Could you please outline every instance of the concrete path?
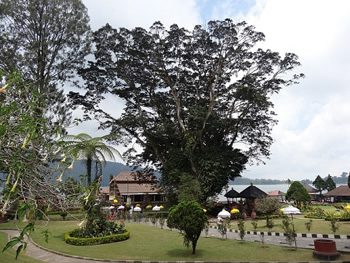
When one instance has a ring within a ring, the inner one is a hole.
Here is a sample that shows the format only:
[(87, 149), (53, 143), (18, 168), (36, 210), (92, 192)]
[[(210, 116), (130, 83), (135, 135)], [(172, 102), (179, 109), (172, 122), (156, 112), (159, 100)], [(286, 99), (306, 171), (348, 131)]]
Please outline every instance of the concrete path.
[[(66, 255), (40, 247), (32, 242), (28, 242), (28, 245), (26, 255), (44, 262), (55, 263), (98, 263), (103, 262), (126, 263), (140, 263), (143, 261), (124, 261), (102, 260)], [(341, 235), (337, 236), (331, 235), (324, 236), (326, 235), (297, 234), (297, 247), (302, 248), (313, 249), (314, 247), (313, 240), (321, 238), (325, 238), (335, 240), (337, 249), (338, 251), (350, 253), (350, 236)], [(244, 240), (254, 242), (263, 242), (266, 244), (270, 244), (284, 246), (289, 246), (283, 233), (265, 232), (257, 232), (247, 231)], [(226, 238), (226, 236), (221, 236), (221, 235), (216, 227), (210, 227), (208, 233), (208, 237)], [(229, 239), (241, 240), (240, 239), (238, 231), (227, 231), (227, 237)], [(10, 239), (20, 233), (16, 230), (0, 230), (2, 232), (7, 233)], [(202, 236), (206, 236), (204, 232)], [(341, 261), (333, 261), (337, 263)]]

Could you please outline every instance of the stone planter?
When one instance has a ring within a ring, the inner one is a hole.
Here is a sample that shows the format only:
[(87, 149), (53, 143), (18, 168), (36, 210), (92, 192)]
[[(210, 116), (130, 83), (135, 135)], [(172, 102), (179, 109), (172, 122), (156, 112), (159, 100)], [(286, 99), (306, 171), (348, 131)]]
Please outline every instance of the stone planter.
[(337, 259), (340, 255), (340, 254), (336, 249), (336, 245), (335, 241), (327, 239), (315, 239), (314, 242), (315, 249), (313, 251), (313, 256), (319, 259), (332, 260)]

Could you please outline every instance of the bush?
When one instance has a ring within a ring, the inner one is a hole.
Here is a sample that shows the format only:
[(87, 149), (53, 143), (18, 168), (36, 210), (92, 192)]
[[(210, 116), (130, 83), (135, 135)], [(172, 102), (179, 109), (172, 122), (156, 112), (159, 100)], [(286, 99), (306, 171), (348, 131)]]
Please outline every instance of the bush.
[[(268, 218), (273, 219), (282, 218), (280, 217), (284, 218), (289, 216), (283, 215), (269, 215)], [(256, 216), (257, 221), (258, 220), (262, 220), (265, 219), (266, 221), (267, 217), (268, 216)]]
[(178, 229), (184, 238), (184, 245), (189, 248), (190, 242), (192, 245), (192, 254), (195, 254), (197, 242), (203, 229), (207, 226), (208, 219), (204, 212), (202, 208), (197, 202), (193, 201), (182, 201), (176, 206), (170, 209), (167, 222), (167, 227)]
[(308, 212), (310, 213), (305, 214), (304, 217), (307, 218), (320, 219), (324, 219), (326, 217), (325, 212), (325, 211), (319, 208), (315, 208), (317, 209), (312, 209)]
[(65, 234), (65, 242), (72, 245), (84, 246), (89, 245), (93, 245), (109, 243), (122, 241), (127, 240), (130, 236), (130, 231), (125, 231), (124, 233), (120, 234), (116, 234), (100, 237), (95, 237), (89, 238), (79, 237), (80, 228), (76, 230), (72, 231)]

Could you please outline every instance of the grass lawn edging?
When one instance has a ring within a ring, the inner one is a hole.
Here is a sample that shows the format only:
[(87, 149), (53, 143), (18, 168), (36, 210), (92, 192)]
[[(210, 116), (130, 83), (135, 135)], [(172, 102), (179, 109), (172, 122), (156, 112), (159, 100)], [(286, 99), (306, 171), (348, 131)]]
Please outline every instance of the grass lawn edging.
[(130, 235), (130, 231), (127, 230), (127, 231), (121, 234), (107, 235), (109, 236), (100, 237), (86, 238), (82, 238), (72, 237), (71, 234), (78, 231), (77, 229), (72, 231), (65, 233), (65, 237), (64, 239), (66, 243), (73, 245), (82, 246), (93, 245), (110, 243), (115, 242), (123, 241), (129, 239)]

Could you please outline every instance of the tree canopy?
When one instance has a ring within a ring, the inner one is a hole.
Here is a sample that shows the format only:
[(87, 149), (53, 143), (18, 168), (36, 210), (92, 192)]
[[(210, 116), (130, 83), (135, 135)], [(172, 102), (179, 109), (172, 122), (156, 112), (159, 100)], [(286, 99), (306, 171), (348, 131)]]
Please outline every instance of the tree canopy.
[(327, 183), (319, 176), (321, 175), (318, 175), (312, 184), (314, 185), (316, 189), (320, 192), (320, 196), (322, 195), (322, 191), (326, 189), (327, 189)]
[(184, 237), (184, 242), (185, 246), (189, 247), (190, 243), (192, 244), (192, 254), (195, 254), (197, 243), (198, 240), (202, 231), (208, 223), (208, 219), (200, 205), (194, 201), (182, 201), (176, 206), (171, 208), (168, 216), (167, 223), (168, 227), (173, 228), (180, 230), (180, 232)]
[[(271, 96), (276, 93), (284, 86), (292, 84), (303, 74), (286, 77), (286, 73), (300, 65), (295, 54), (288, 53), (281, 57), (277, 52), (254, 47), (265, 38), (263, 34), (244, 22), (235, 24), (229, 19), (222, 21), (210, 21), (206, 27), (196, 26), (191, 32), (174, 24), (168, 30), (159, 22), (154, 23), (149, 30), (139, 27), (131, 30), (124, 28), (117, 30), (107, 24), (94, 33), (95, 61), (89, 61), (89, 66), (79, 71), (85, 82), (86, 94), (71, 92), (70, 96), (75, 105), (83, 105), (87, 114), (92, 112), (101, 124), (101, 128), (111, 128), (112, 133), (121, 134), (124, 143), (137, 143), (143, 149), (140, 153), (132, 149), (126, 153), (130, 164), (145, 167), (149, 173), (153, 169), (159, 170), (162, 175), (160, 182), (169, 192), (180, 190), (181, 178), (189, 175), (198, 182), (202, 193), (199, 202), (205, 202), (207, 198), (219, 193), (229, 180), (239, 176), (249, 161), (261, 161), (270, 155), (269, 149), (272, 143), (271, 130), (276, 121)], [(125, 106), (121, 116), (113, 115), (102, 106), (105, 96), (116, 96), (124, 100)]]
[(36, 113), (50, 119), (54, 127), (58, 123), (66, 125), (70, 120), (69, 110), (65, 105), (65, 96), (59, 85), (75, 76), (77, 67), (81, 66), (85, 56), (90, 52), (90, 35), (89, 18), (87, 14), (87, 10), (80, 0), (64, 0), (58, 1), (36, 0), (1, 0), (0, 5), (0, 69), (7, 75), (19, 70), (25, 82), (30, 83), (32, 91), (42, 94)]
[(298, 181), (294, 181), (289, 188), (286, 194), (286, 199), (290, 201), (291, 200), (295, 201), (296, 205), (301, 208), (301, 204), (307, 204), (311, 203), (311, 198), (308, 192), (304, 186), (299, 182)]
[[(73, 167), (73, 163), (78, 159), (84, 160), (86, 162), (87, 176), (87, 185), (90, 185), (92, 181), (92, 169), (93, 161), (95, 161), (96, 166), (96, 177), (102, 174), (102, 167), (106, 161), (106, 157), (114, 161), (116, 156), (114, 155), (121, 156), (119, 152), (114, 148), (104, 143), (103, 140), (113, 137), (109, 135), (100, 137), (94, 137), (94, 138), (89, 135), (84, 133), (81, 133), (77, 135), (66, 135), (61, 138), (59, 142), (61, 148), (58, 153), (64, 155), (64, 160), (69, 159), (71, 160), (70, 167), (71, 169)], [(62, 178), (59, 178), (59, 181), (62, 181)]]
[(328, 175), (328, 176), (325, 182), (326, 182), (326, 187), (327, 191), (330, 191), (336, 188), (336, 185), (331, 175)]

